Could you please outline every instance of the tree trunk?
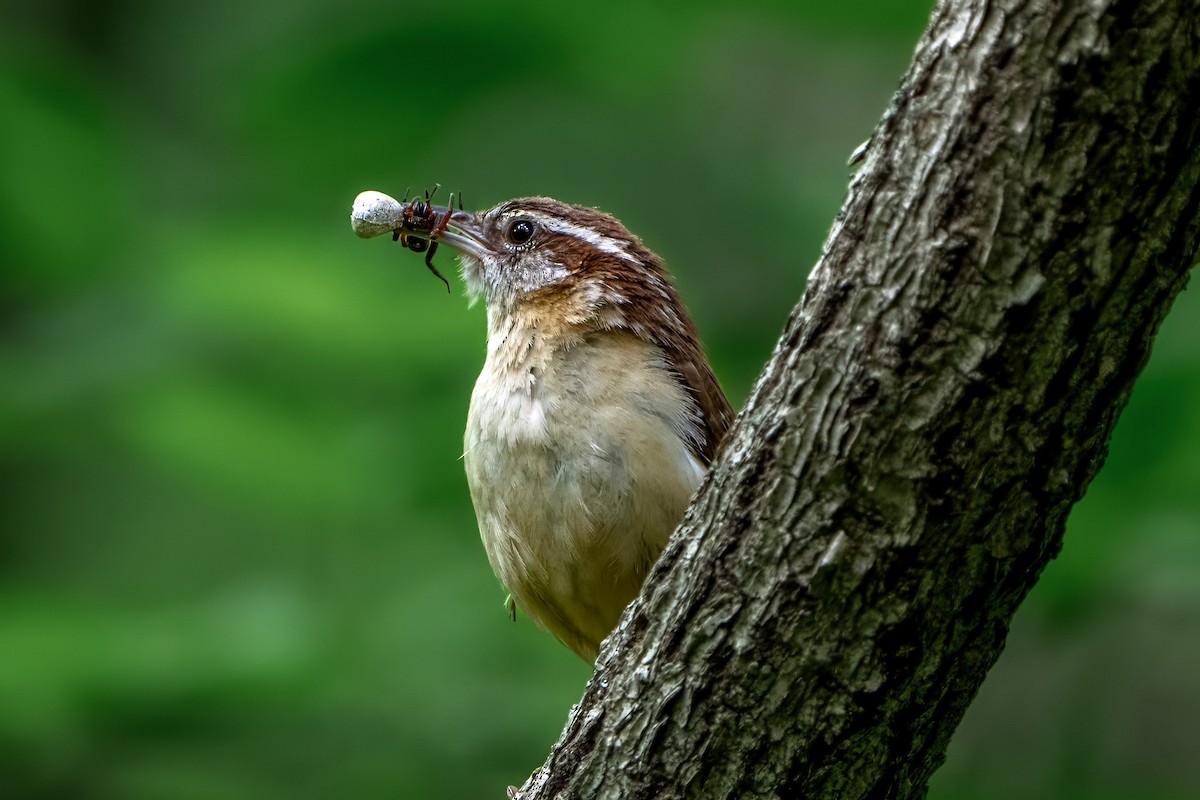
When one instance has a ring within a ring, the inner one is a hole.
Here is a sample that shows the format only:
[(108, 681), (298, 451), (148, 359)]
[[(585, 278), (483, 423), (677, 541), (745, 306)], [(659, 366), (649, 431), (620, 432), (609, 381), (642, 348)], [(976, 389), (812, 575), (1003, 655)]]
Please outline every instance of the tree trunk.
[(804, 296), (707, 481), (646, 586), (600, 654), (596, 672), (546, 764), (521, 790), (522, 798), (894, 798), (922, 796), (959, 720), (1002, 648), (1011, 616), (1061, 542), (1066, 516), (1100, 467), (1114, 424), (1149, 353), (1151, 340), (1195, 259), (1200, 223), (1200, 6), (1191, 0), (946, 0), (938, 4), (901, 88), (877, 130)]

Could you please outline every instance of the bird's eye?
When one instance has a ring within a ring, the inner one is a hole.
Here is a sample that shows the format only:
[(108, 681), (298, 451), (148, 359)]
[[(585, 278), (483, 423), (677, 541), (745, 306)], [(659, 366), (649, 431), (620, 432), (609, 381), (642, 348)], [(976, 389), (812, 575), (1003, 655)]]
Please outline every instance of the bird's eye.
[(522, 244), (526, 242), (533, 236), (534, 230), (534, 226), (532, 222), (526, 219), (518, 219), (510, 223), (507, 234), (510, 241), (515, 244)]

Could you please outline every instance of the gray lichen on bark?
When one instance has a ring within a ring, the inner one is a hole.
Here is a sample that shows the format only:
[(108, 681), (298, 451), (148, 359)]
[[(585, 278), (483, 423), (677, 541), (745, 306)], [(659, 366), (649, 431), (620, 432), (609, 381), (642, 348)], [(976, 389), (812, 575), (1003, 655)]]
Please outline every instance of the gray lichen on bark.
[(547, 763), (522, 789), (523, 798), (762, 797), (921, 797), (953, 731), (1001, 648), (1014, 610), (1059, 548), (1066, 516), (1100, 466), (1110, 434), (1173, 298), (1185, 285), (1200, 233), (1200, 9), (1184, 0), (959, 0), (939, 3), (894, 102), (879, 125), (808, 287), (710, 476), (644, 589), (602, 652), (593, 678)]

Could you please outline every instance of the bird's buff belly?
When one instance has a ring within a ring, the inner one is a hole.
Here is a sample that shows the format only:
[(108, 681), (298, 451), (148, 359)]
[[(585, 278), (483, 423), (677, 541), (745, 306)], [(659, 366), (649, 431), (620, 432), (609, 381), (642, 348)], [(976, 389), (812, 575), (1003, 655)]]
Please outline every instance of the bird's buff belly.
[[(587, 660), (594, 660), (601, 640), (610, 633), (682, 515), (705, 470), (667, 424), (657, 416), (631, 411), (629, 405), (595, 409), (589, 414), (573, 416), (577, 424), (559, 426), (543, 409), (523, 408), (519, 414), (478, 396), (473, 398), (466, 439), (465, 466), (483, 542), (492, 568), (524, 612)], [(527, 431), (513, 430), (520, 422), (532, 426)]]

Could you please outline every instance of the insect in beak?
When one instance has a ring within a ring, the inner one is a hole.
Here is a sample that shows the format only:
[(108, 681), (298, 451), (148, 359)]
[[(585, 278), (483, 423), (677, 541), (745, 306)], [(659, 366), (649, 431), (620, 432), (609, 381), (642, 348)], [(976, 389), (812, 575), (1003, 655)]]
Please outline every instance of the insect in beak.
[(351, 223), (357, 235), (366, 238), (390, 232), (394, 241), (399, 241), (404, 248), (424, 254), (426, 267), (450, 289), (450, 284), (433, 263), (433, 257), (437, 251), (439, 240), (446, 232), (453, 216), (464, 211), (460, 192), (457, 212), (454, 206), (455, 195), (451, 193), (447, 207), (434, 206), (431, 201), (441, 185), (436, 185), (410, 201), (408, 190), (402, 202), (378, 192), (370, 191), (361, 193), (356, 199), (351, 216)]
[[(425, 190), (423, 199), (418, 197), (410, 202), (405, 202), (401, 211), (403, 226), (393, 231), (393, 241), (399, 241), (403, 247), (418, 253), (425, 252), (424, 263), (430, 271), (444, 283), (449, 294), (451, 285), (433, 264), (432, 259), (437, 250), (439, 237), (444, 233), (454, 211), (454, 194), (451, 193), (447, 207), (440, 209), (432, 205), (432, 199), (441, 185), (436, 183), (432, 190)], [(462, 206), (460, 194), (459, 203), (460, 210)]]

